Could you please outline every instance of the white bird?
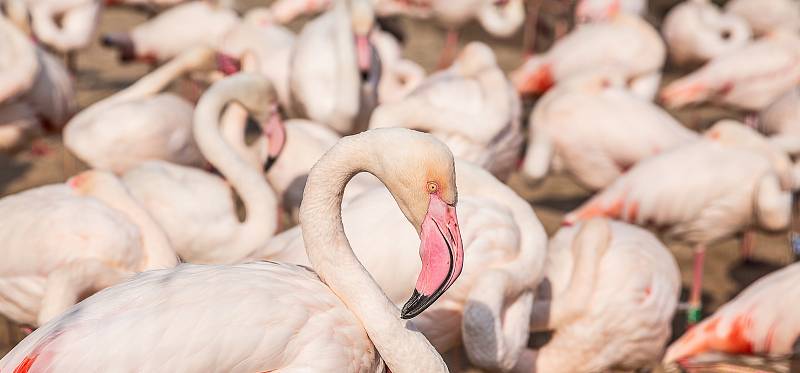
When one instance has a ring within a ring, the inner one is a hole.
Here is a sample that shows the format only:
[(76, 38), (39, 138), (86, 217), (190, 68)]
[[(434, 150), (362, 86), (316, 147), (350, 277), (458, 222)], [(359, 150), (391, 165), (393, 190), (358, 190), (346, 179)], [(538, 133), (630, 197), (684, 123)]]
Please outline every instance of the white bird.
[(662, 32), (668, 47), (669, 55), (673, 62), (684, 65), (699, 63), (704, 63), (713, 58), (737, 49), (749, 43), (752, 37), (752, 31), (744, 19), (734, 14), (723, 13), (716, 5), (707, 0), (689, 0), (681, 3), (672, 8), (667, 14), (662, 25)]
[(185, 99), (175, 94), (161, 92), (174, 80), (190, 72), (214, 66), (214, 52), (210, 49), (200, 47), (183, 53), (139, 80), (134, 84), (86, 108), (69, 121), (64, 131), (64, 144), (74, 154), (93, 168), (107, 170), (122, 174), (148, 160), (162, 160), (181, 165), (200, 167), (205, 166), (205, 161), (194, 140), (192, 126), (193, 105)]
[(613, 73), (600, 70), (576, 76), (561, 84), (544, 95), (536, 104), (529, 120), (527, 149), (521, 170), (524, 177), (533, 182), (542, 181), (551, 170), (566, 172), (588, 190), (599, 190), (609, 185), (628, 169), (641, 160), (658, 153), (689, 143), (699, 137), (659, 107), (627, 90), (622, 79), (613, 79)]
[(432, 75), (406, 97), (398, 102), (382, 104), (374, 111), (370, 120), (370, 128), (401, 127), (422, 130), (430, 133), (446, 143), (457, 157), (470, 161), (483, 167), (502, 180), (506, 179), (515, 169), (519, 159), (524, 138), (521, 127), (521, 102), (513, 87), (497, 64), (493, 53), (489, 47), (479, 42), (468, 44), (453, 65), (448, 69)]
[(374, 25), (374, 14), (370, 0), (347, 0), (337, 2), (332, 9), (305, 25), (297, 39), (291, 61), (291, 68), (289, 79), (291, 102), (290, 110), (291, 116), (309, 119), (315, 122), (327, 125), (343, 136), (366, 128), (369, 115), (377, 103), (377, 86), (380, 76), (380, 63), (377, 54), (368, 37)]
[(597, 21), (604, 21), (613, 18), (613, 16), (620, 12), (643, 17), (647, 14), (648, 0), (579, 0), (575, 9), (575, 17), (578, 22)]
[(40, 68), (36, 50), (30, 40), (10, 22), (4, 17), (0, 16), (0, 33), (2, 52), (0, 56), (0, 67), (2, 67), (0, 75), (0, 151), (7, 152), (18, 149), (41, 131), (41, 126), (34, 110), (30, 105), (20, 98), (34, 86)]
[[(184, 265), (172, 270), (152, 271), (90, 297), (57, 319), (34, 332), (0, 361), (0, 370), (23, 372), (43, 370), (74, 371), (111, 371), (115, 370), (200, 372), (313, 371), (402, 372), (447, 372), (446, 366), (437, 352), (408, 320), (426, 309), (455, 282), (461, 272), (463, 253), (455, 209), (456, 191), (453, 158), (445, 146), (430, 136), (403, 129), (384, 129), (365, 132), (341, 140), (311, 171), (300, 215), (306, 250), (316, 274), (305, 267), (265, 262), (231, 266)], [(413, 295), (401, 312), (392, 304), (352, 252), (342, 226), (339, 206), (345, 185), (356, 172), (371, 172), (387, 185), (408, 220), (420, 234), (422, 267)]]
[[(532, 292), (541, 277), (545, 254), (546, 236), (544, 229), (530, 206), (511, 189), (478, 166), (462, 160), (456, 160), (456, 168), (459, 197), (458, 213), (465, 254), (464, 267), (459, 281), (434, 305), (415, 319), (415, 324), (441, 354), (447, 354), (463, 347), (474, 362), (487, 369), (511, 369), (527, 343), (527, 329), (532, 302)], [(396, 211), (395, 201), (385, 188), (378, 186), (355, 197), (342, 209), (342, 217), (347, 237), (356, 255), (394, 304), (402, 304), (420, 269), (416, 253), (406, 252), (401, 248), (418, 244), (419, 240), (413, 230), (400, 228), (404, 217)], [(264, 259), (308, 265), (301, 228), (295, 227), (275, 236), (265, 248), (254, 255), (252, 259)]]
[(184, 52), (197, 47), (219, 48), (226, 34), (241, 21), (232, 9), (207, 1), (192, 1), (177, 5), (161, 13), (156, 17), (146, 22), (136, 26), (128, 32), (116, 32), (103, 35), (102, 40), (103, 44), (118, 50), (120, 60), (124, 62), (141, 61), (153, 63), (168, 60)]
[(0, 269), (0, 313), (21, 325), (39, 326), (57, 316), (87, 295), (111, 285), (136, 272), (150, 269), (167, 268), (177, 265), (177, 259), (167, 238), (150, 216), (138, 205), (118, 179), (108, 172), (88, 171), (71, 178), (64, 184), (55, 184), (34, 188), (0, 199), (0, 213), (5, 217), (0, 232), (3, 242)]
[(632, 90), (642, 97), (650, 99), (656, 94), (661, 77), (661, 72), (666, 56), (666, 47), (658, 32), (645, 21), (638, 17), (620, 13), (607, 22), (588, 23), (577, 28), (557, 41), (551, 49), (543, 54), (530, 57), (517, 69), (511, 73), (511, 79), (521, 94), (540, 94), (572, 75), (601, 67), (610, 67), (622, 73)]
[(648, 231), (624, 223), (599, 220), (589, 220), (579, 227), (567, 227), (560, 229), (550, 241), (545, 269), (546, 277), (534, 303), (534, 312), (531, 319), (531, 330), (554, 330), (553, 338), (539, 350), (527, 350), (515, 372), (597, 372), (612, 369), (634, 370), (648, 365), (662, 356), (664, 347), (670, 338), (672, 318), (675, 311), (680, 290), (680, 271), (669, 250)]
[(730, 354), (755, 354), (776, 357), (786, 357), (797, 352), (797, 339), (800, 334), (800, 319), (796, 311), (796, 306), (800, 300), (800, 290), (797, 285), (800, 278), (800, 263), (795, 263), (765, 276), (749, 286), (732, 300), (724, 305), (712, 315), (686, 333), (670, 345), (664, 358), (665, 363), (691, 358), (707, 353), (720, 352)]
[(725, 5), (725, 11), (740, 16), (746, 20), (756, 35), (762, 36), (778, 30), (783, 30), (796, 33), (800, 31), (800, 3), (796, 0), (730, 0)]
[(668, 235), (694, 245), (695, 251), (694, 275), (689, 305), (689, 322), (696, 322), (699, 318), (703, 263), (706, 245), (747, 229), (758, 227), (769, 230), (783, 230), (789, 223), (791, 212), (791, 189), (792, 185), (791, 164), (785, 153), (773, 148), (766, 139), (743, 125), (723, 120), (707, 131), (703, 140), (659, 154), (640, 162), (591, 199), (565, 217), (564, 222), (569, 224), (599, 216), (622, 220), (641, 225), (651, 225), (665, 229)]
[[(260, 164), (240, 155), (222, 136), (220, 125), (221, 114), (226, 105), (236, 103), (240, 105), (261, 122), (268, 140), (264, 145), (268, 147), (267, 156), (274, 159), (280, 151), (285, 137), (283, 125), (274, 109), (277, 99), (274, 89), (266, 78), (253, 74), (242, 74), (217, 83), (202, 96), (194, 112), (193, 129), (195, 140), (203, 155), (219, 172), (224, 178), (202, 170), (161, 161), (146, 162), (124, 174), (122, 178), (134, 197), (147, 209), (164, 229), (179, 256), (187, 262), (216, 264), (237, 262), (265, 244), (277, 229), (278, 205), (275, 195), (264, 178)], [(246, 218), (240, 222), (232, 195), (234, 190), (241, 199), (246, 211)]]
[(763, 109), (800, 82), (800, 37), (788, 33), (776, 32), (728, 53), (717, 56), (702, 67), (688, 75), (674, 81), (662, 89), (660, 96), (665, 105), (672, 108), (678, 108), (689, 104), (709, 101), (747, 110), (755, 111)]

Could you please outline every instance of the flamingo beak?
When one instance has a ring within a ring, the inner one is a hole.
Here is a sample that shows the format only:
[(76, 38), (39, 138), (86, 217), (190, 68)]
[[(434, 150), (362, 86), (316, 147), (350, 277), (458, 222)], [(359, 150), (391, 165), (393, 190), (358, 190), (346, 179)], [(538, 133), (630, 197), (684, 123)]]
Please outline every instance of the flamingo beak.
[(358, 67), (360, 72), (365, 73), (369, 71), (371, 66), (372, 61), (372, 57), (371, 48), (367, 35), (360, 35), (356, 34), (356, 50)]
[(101, 37), (101, 44), (106, 47), (116, 49), (119, 53), (119, 60), (122, 62), (131, 62), (136, 60), (138, 56), (135, 45), (131, 37), (128, 33), (120, 32), (115, 32), (111, 33), (105, 34)]
[(281, 153), (286, 141), (286, 129), (284, 123), (278, 110), (274, 110), (266, 122), (262, 123), (262, 130), (265, 137), (267, 137), (267, 147), (268, 145), (267, 159), (262, 170), (267, 173), (274, 164), (280, 154)]
[(427, 213), (421, 226), (420, 238), (421, 238), (420, 254), (422, 261), (422, 269), (419, 276), (412, 296), (402, 308), (401, 318), (408, 319), (415, 317), (427, 309), (431, 305), (454, 283), (461, 273), (463, 262), (463, 247), (455, 207), (447, 204), (437, 194), (431, 194)]
[(227, 76), (237, 73), (241, 70), (241, 63), (239, 59), (230, 55), (222, 53), (216, 53), (216, 59), (217, 69)]

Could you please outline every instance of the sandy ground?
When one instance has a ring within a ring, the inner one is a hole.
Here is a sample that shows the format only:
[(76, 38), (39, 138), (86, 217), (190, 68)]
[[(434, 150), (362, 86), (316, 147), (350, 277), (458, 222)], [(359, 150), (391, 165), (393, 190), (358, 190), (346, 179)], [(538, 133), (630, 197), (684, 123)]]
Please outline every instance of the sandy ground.
[[(711, 312), (758, 278), (791, 262), (785, 233), (771, 234), (758, 233), (754, 259), (746, 263), (739, 258), (738, 239), (732, 239), (710, 247), (707, 253), (703, 296), (707, 312)], [(61, 144), (59, 135), (51, 135), (43, 141), (53, 152), (44, 156), (36, 156), (29, 152), (23, 152), (13, 157), (0, 155), (0, 196), (40, 185), (62, 181), (86, 167), (67, 153)], [(145, 65), (119, 65), (114, 53), (96, 43), (79, 55), (77, 85), (80, 105), (83, 107), (128, 85), (149, 70)], [(551, 176), (541, 185), (530, 187), (515, 176), (509, 184), (530, 202), (550, 235), (555, 232), (564, 213), (577, 206), (590, 195), (565, 176)], [(409, 35), (405, 54), (433, 72), (444, 40), (444, 29), (430, 22), (403, 20)], [(499, 63), (507, 72), (521, 64), (521, 32), (511, 39), (495, 39), (474, 25), (470, 25), (462, 35), (461, 41), (480, 40), (490, 44), (497, 54)], [(698, 107), (672, 113), (691, 128), (705, 128), (717, 119), (725, 117), (738, 117), (738, 115), (718, 108)], [(125, 30), (145, 19), (144, 15), (125, 9), (108, 9), (103, 14), (100, 32)], [(682, 299), (686, 299), (691, 277), (691, 249), (684, 245), (666, 242), (676, 257), (681, 268), (684, 288)], [(4, 320), (0, 319), (0, 355), (9, 349), (21, 335), (11, 328), (3, 328)], [(651, 1), (651, 19), (656, 25), (664, 13), (676, 0)], [(675, 325), (676, 336), (683, 332), (683, 313), (678, 313)], [(265, 2), (249, 0), (238, 2), (241, 9)], [(668, 81), (683, 73), (669, 68), (664, 79)]]

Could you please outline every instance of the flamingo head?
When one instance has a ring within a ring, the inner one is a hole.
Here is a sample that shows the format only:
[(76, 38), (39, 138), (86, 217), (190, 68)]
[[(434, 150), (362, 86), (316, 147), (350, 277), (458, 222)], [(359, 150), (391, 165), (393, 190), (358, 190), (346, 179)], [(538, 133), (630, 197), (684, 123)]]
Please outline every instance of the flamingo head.
[(117, 50), (119, 54), (119, 60), (126, 63), (135, 61), (140, 58), (137, 53), (135, 44), (132, 39), (129, 33), (123, 32), (113, 32), (105, 34), (101, 37), (101, 42), (103, 46)]
[(267, 158), (263, 168), (264, 172), (268, 172), (282, 151), (286, 141), (286, 130), (282, 115), (279, 106), (273, 103), (271, 112), (266, 120), (260, 123), (263, 134), (267, 139)]
[(368, 131), (363, 134), (375, 133), (379, 131), (388, 135), (368, 145), (381, 149), (380, 155), (376, 161), (380, 166), (380, 177), (409, 221), (417, 230), (421, 241), (419, 251), (422, 263), (422, 268), (416, 283), (412, 296), (402, 308), (401, 317), (407, 319), (417, 316), (437, 300), (459, 277), (463, 264), (463, 246), (456, 211), (457, 194), (455, 178), (455, 163), (450, 149), (431, 135), (411, 130), (398, 128), (382, 128)]
[(372, 67), (375, 57), (373, 53), (374, 48), (368, 38), (374, 27), (375, 21), (375, 16), (373, 8), (369, 0), (352, 0), (347, 2), (351, 25), (355, 41), (357, 63), (360, 72), (364, 74), (368, 73)]

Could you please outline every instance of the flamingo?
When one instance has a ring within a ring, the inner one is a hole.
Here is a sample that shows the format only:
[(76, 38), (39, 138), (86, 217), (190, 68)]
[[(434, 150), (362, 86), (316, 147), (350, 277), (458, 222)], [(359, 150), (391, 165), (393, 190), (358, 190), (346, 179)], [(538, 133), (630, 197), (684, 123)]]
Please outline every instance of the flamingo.
[(571, 176), (581, 185), (590, 190), (598, 190), (608, 186), (629, 168), (649, 156), (689, 143), (699, 137), (659, 107), (627, 90), (622, 79), (608, 79), (613, 73), (599, 70), (574, 77), (556, 87), (541, 98), (530, 115), (528, 133), (529, 141), (521, 170), (524, 177), (532, 182), (541, 181), (551, 169), (565, 172)]
[(369, 115), (377, 103), (377, 86), (380, 76), (381, 65), (375, 50), (368, 37), (374, 25), (374, 14), (370, 0), (348, 0), (339, 2), (329, 11), (306, 24), (297, 39), (291, 61), (292, 68), (289, 77), (289, 83), (291, 100), (290, 111), (293, 117), (300, 117), (330, 126), (333, 130), (342, 135), (357, 132), (366, 127)]
[[(456, 168), (459, 197), (458, 213), (461, 218), (459, 226), (465, 245), (464, 268), (459, 281), (434, 305), (415, 319), (415, 325), (441, 354), (448, 354), (463, 346), (476, 364), (487, 369), (510, 369), (527, 343), (527, 329), (532, 302), (532, 292), (541, 277), (547, 235), (531, 207), (511, 189), (478, 166), (463, 160), (456, 160)], [(404, 218), (396, 212), (395, 203), (390, 193), (380, 185), (354, 197), (342, 210), (345, 231), (356, 255), (395, 304), (401, 304), (407, 297), (406, 293), (420, 269), (416, 255), (399, 249), (419, 242), (412, 229), (397, 229)], [(294, 227), (275, 236), (264, 249), (253, 255), (253, 259), (265, 259), (307, 265), (309, 260), (304, 251), (302, 227)]]
[(793, 155), (800, 153), (800, 87), (796, 87), (785, 94), (760, 113), (758, 123), (759, 129), (767, 135), (771, 137), (771, 141), (778, 146)]
[(648, 0), (579, 0), (576, 6), (575, 15), (576, 20), (582, 23), (590, 21), (603, 21), (611, 18), (618, 13), (621, 12), (642, 17), (646, 15), (648, 7)]
[(118, 50), (120, 60), (124, 62), (143, 61), (152, 63), (171, 59), (185, 51), (202, 46), (213, 48), (219, 47), (226, 34), (241, 21), (233, 10), (223, 6), (206, 1), (193, 1), (177, 5), (167, 10), (145, 23), (138, 25), (128, 32), (116, 32), (103, 35), (102, 40), (103, 44)]
[(502, 180), (507, 178), (516, 166), (522, 146), (523, 138), (520, 120), (521, 108), (519, 97), (502, 71), (497, 65), (494, 55), (489, 47), (479, 42), (473, 42), (466, 46), (454, 64), (448, 69), (431, 76), (401, 101), (381, 105), (374, 112), (370, 120), (370, 128), (396, 126), (423, 130), (431, 133), (447, 143), (456, 156), (480, 165)]
[(760, 354), (774, 356), (786, 356), (796, 352), (797, 337), (800, 333), (800, 323), (798, 319), (795, 306), (800, 299), (800, 294), (796, 285), (800, 275), (800, 263), (795, 263), (765, 276), (748, 287), (733, 299), (670, 345), (664, 358), (665, 363), (691, 358), (704, 353), (717, 352), (732, 354)]
[(3, 263), (0, 268), (0, 313), (21, 325), (42, 325), (60, 314), (85, 296), (122, 280), (133, 273), (149, 269), (168, 268), (177, 264), (177, 259), (164, 233), (146, 212), (133, 200), (119, 180), (110, 173), (99, 171), (86, 171), (70, 179), (64, 184), (52, 184), (31, 189), (0, 199), (0, 209), (4, 217), (4, 223), (0, 229), (0, 235), (3, 239)]
[(800, 36), (777, 32), (761, 38), (743, 47), (714, 58), (697, 71), (672, 82), (661, 90), (661, 98), (664, 104), (671, 108), (678, 108), (689, 104), (710, 101), (746, 110), (755, 111), (763, 109), (800, 82)]
[[(267, 242), (276, 230), (278, 201), (263, 176), (260, 165), (239, 154), (224, 138), (220, 129), (220, 114), (228, 103), (237, 103), (261, 122), (268, 140), (265, 144), (267, 157), (274, 158), (281, 150), (285, 136), (283, 125), (272, 107), (276, 104), (276, 93), (267, 79), (254, 74), (242, 74), (215, 85), (202, 96), (194, 112), (193, 127), (194, 136), (202, 154), (225, 178), (198, 169), (157, 160), (146, 162), (124, 174), (122, 179), (133, 195), (164, 229), (179, 256), (187, 262), (210, 264), (235, 263)], [(243, 222), (239, 220), (232, 196), (231, 185), (241, 198), (246, 210), (246, 218)]]
[[(459, 278), (464, 258), (455, 208), (456, 190), (452, 153), (431, 136), (404, 129), (381, 129), (350, 136), (339, 141), (311, 170), (300, 215), (306, 249), (314, 270), (295, 265), (267, 262), (233, 265), (183, 265), (171, 270), (150, 271), (86, 299), (59, 318), (36, 330), (0, 361), (0, 370), (26, 372), (42, 369), (100, 371), (119, 369), (140, 370), (253, 372), (258, 371), (340, 371), (447, 372), (447, 368), (439, 354), (409, 320), (434, 303)], [(406, 217), (419, 234), (422, 268), (412, 296), (401, 311), (390, 301), (355, 256), (346, 239), (339, 211), (345, 184), (356, 172), (371, 172), (386, 184)], [(187, 343), (198, 335), (205, 335), (201, 343)], [(124, 329), (125, 339), (116, 338)]]
[(88, 107), (71, 119), (64, 131), (64, 144), (74, 154), (93, 168), (108, 170), (121, 174), (149, 160), (163, 160), (182, 165), (202, 167), (205, 161), (196, 144), (192, 134), (192, 119), (193, 107), (191, 103), (173, 93), (159, 93), (173, 80), (189, 72), (213, 65), (215, 53), (210, 49), (200, 47), (183, 53), (127, 88)]
[(590, 23), (581, 26), (558, 40), (548, 52), (527, 58), (525, 62), (511, 74), (511, 78), (520, 93), (525, 95), (542, 94), (554, 85), (572, 75), (603, 66), (610, 66), (621, 72), (633, 91), (642, 97), (651, 99), (657, 91), (666, 54), (665, 45), (657, 31), (645, 21), (638, 17), (620, 13), (607, 22)]
[(746, 20), (756, 35), (760, 36), (765, 35), (780, 29), (796, 33), (800, 31), (800, 7), (798, 7), (797, 1), (789, 0), (731, 0), (725, 4), (725, 11), (729, 13), (738, 15)]
[(16, 29), (13, 24), (4, 17), (0, 16), (0, 35), (3, 39), (3, 50), (0, 54), (0, 64), (3, 72), (0, 76), (0, 116), (0, 151), (9, 152), (18, 148), (29, 139), (37, 135), (41, 128), (34, 109), (26, 102), (19, 99), (32, 88), (36, 81), (40, 66), (36, 51), (34, 47), (22, 32)]
[(724, 121), (713, 126), (706, 134), (704, 139), (649, 158), (638, 163), (601, 192), (565, 217), (564, 223), (569, 224), (599, 216), (617, 219), (640, 225), (653, 225), (665, 228), (668, 235), (692, 244), (695, 252), (694, 273), (688, 311), (689, 323), (696, 323), (699, 318), (703, 263), (706, 246), (750, 227), (758, 227), (769, 230), (785, 229), (790, 220), (792, 180), (790, 162), (785, 154), (771, 147), (767, 141), (752, 130), (740, 124)]
[(426, 76), (425, 70), (418, 64), (411, 60), (403, 58), (402, 53), (402, 46), (394, 36), (389, 33), (377, 29), (371, 34), (370, 38), (376, 50), (381, 62), (381, 76), (378, 87), (378, 100), (380, 104), (396, 102), (401, 100), (421, 85)]
[(675, 63), (684, 65), (698, 63), (704, 63), (713, 58), (735, 50), (749, 43), (752, 37), (752, 33), (748, 24), (744, 19), (734, 14), (723, 13), (716, 5), (706, 0), (690, 0), (677, 5), (668, 12), (662, 25), (662, 32), (667, 43), (670, 57)]
[(663, 350), (671, 335), (671, 324), (680, 291), (680, 271), (669, 250), (648, 231), (623, 223), (594, 219), (577, 226), (561, 228), (550, 241), (547, 251), (546, 273), (535, 302), (531, 319), (531, 330), (551, 330), (555, 332), (551, 340), (538, 350), (526, 350), (514, 372), (593, 372), (614, 369), (636, 370), (662, 357)]

